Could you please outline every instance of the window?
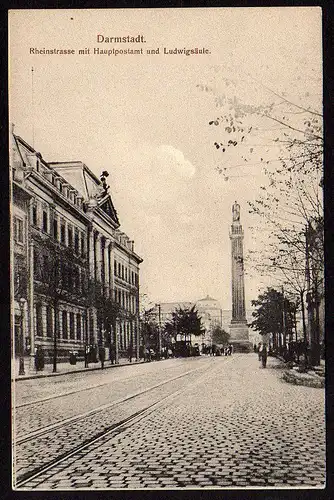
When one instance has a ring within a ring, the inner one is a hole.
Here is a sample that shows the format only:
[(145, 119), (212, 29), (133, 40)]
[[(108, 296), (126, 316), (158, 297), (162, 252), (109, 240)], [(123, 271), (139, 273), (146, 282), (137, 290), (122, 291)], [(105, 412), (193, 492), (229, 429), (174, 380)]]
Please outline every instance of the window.
[(126, 267), (125, 269), (125, 279), (127, 282), (128, 278), (128, 271)]
[(86, 292), (86, 277), (84, 271), (82, 271), (81, 276), (81, 286), (82, 294), (85, 294)]
[(58, 220), (55, 218), (53, 222), (53, 235), (56, 240), (58, 239)]
[(63, 188), (62, 183), (59, 181), (58, 188), (59, 186), (59, 190), (62, 194)]
[(47, 306), (46, 309), (47, 330), (46, 333), (47, 337), (53, 337), (53, 329), (52, 314), (52, 310), (50, 306)]
[(69, 265), (67, 268), (67, 278), (68, 286), (68, 290), (72, 290), (73, 284), (73, 274), (72, 269)]
[(117, 273), (117, 263), (118, 262), (114, 261), (114, 274), (116, 277)]
[(85, 255), (85, 249), (84, 240), (84, 236), (85, 235), (81, 234), (81, 256), (84, 257)]
[(131, 275), (131, 283), (134, 284), (134, 273), (132, 270)]
[(42, 304), (40, 303), (36, 303), (36, 332), (37, 336), (43, 336), (43, 329), (42, 310)]
[(39, 265), (39, 261), (38, 254), (36, 248), (34, 248), (33, 251), (34, 269), (34, 278), (36, 279), (40, 279), (41, 274), (41, 270)]
[(121, 265), (122, 264), (118, 263), (118, 276), (121, 277)]
[(82, 336), (81, 319), (81, 314), (78, 313), (76, 316), (77, 324), (77, 339), (80, 340), (81, 340)]
[(66, 339), (68, 338), (68, 328), (67, 317), (67, 313), (66, 311), (62, 311), (62, 324), (63, 338)]
[(34, 205), (32, 207), (32, 224), (36, 226), (37, 226), (37, 207), (38, 206)]
[(77, 254), (79, 254), (79, 235), (76, 231), (75, 236), (74, 247), (76, 255)]
[(73, 231), (72, 227), (69, 226), (68, 229), (68, 246), (73, 246)]
[(122, 264), (122, 275), (121, 276), (123, 280), (124, 278), (124, 267)]
[(60, 236), (61, 240), (61, 243), (65, 244), (65, 225), (63, 222), (61, 225), (61, 232)]
[(23, 220), (19, 218), (15, 217), (14, 222), (15, 241), (18, 243), (22, 243), (24, 242), (23, 225)]
[(48, 230), (48, 215), (46, 211), (44, 209), (43, 212), (43, 219), (42, 228), (44, 232), (47, 232)]
[(72, 312), (71, 311), (69, 315), (70, 317), (70, 338), (73, 339), (75, 338), (74, 323), (74, 313)]

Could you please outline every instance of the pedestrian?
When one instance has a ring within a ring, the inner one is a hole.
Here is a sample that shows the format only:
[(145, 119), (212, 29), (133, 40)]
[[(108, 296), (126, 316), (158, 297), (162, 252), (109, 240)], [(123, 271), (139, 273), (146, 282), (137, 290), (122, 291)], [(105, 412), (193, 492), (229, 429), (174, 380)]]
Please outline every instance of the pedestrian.
[(35, 365), (36, 371), (42, 371), (44, 368), (44, 353), (41, 347), (42, 346), (37, 346), (35, 356)]
[(259, 348), (259, 359), (261, 362), (261, 364), (262, 368), (266, 368), (268, 351), (267, 350), (267, 345), (263, 343), (262, 342)]
[(113, 343), (110, 347), (110, 358), (111, 364), (114, 364), (115, 362), (115, 346)]
[(262, 342), (261, 341), (258, 345), (258, 357), (259, 361), (261, 361), (263, 346)]
[(104, 367), (105, 357), (105, 351), (104, 347), (100, 347), (99, 350), (99, 356), (101, 364), (101, 369), (105, 368)]
[(128, 348), (128, 358), (130, 363), (132, 363), (133, 352), (133, 348), (131, 343)]
[(263, 346), (262, 355), (262, 367), (265, 368), (266, 368), (267, 360), (267, 346), (265, 345)]

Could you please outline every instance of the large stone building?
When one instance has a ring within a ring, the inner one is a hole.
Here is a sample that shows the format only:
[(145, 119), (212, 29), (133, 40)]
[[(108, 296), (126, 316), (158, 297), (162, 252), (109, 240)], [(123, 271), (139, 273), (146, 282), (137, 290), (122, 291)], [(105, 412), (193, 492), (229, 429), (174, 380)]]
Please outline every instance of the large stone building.
[[(13, 141), (10, 145), (10, 160), (11, 164), (10, 175), (10, 184), (11, 188), (10, 192), (11, 206), (10, 214), (11, 228), (11, 245), (10, 260), (12, 275), (11, 284), (12, 304), (12, 321), (13, 333), (12, 356), (18, 357), (22, 360), (24, 353), (30, 351), (30, 339), (28, 334), (30, 326), (28, 322), (29, 314), (29, 310), (31, 310), (31, 286), (29, 286), (29, 271), (30, 267), (29, 256), (29, 244), (30, 236), (28, 215), (30, 206), (31, 194), (24, 186), (24, 179), (23, 172), (21, 168), (21, 159), (13, 136)], [(21, 374), (24, 369), (20, 366)]]
[(172, 319), (172, 314), (178, 309), (189, 309), (193, 307), (197, 310), (202, 322), (203, 328), (206, 332), (200, 337), (192, 337), (192, 343), (205, 344), (209, 345), (211, 342), (211, 335), (212, 331), (215, 326), (222, 326), (222, 310), (219, 302), (208, 295), (206, 297), (194, 302), (175, 302), (161, 303), (155, 306), (154, 311), (156, 321), (159, 322), (159, 313), (161, 326)]
[[(52, 358), (56, 341), (58, 359), (67, 358), (70, 351), (75, 351), (81, 355), (88, 346), (97, 352), (97, 345), (109, 347), (111, 342), (115, 343), (116, 352), (124, 350), (131, 344), (139, 349), (138, 319), (139, 315), (139, 266), (142, 260), (134, 251), (134, 243), (120, 229), (120, 223), (105, 182), (99, 179), (81, 162), (49, 163), (25, 141), (13, 133), (11, 139), (10, 168), (13, 180), (12, 214), (14, 237), (19, 240), (14, 246), (12, 268), (14, 273), (22, 253), (27, 281), (24, 310), (24, 334), (26, 351), (33, 355), (37, 346), (42, 347), (47, 359)], [(99, 299), (110, 298), (119, 306), (115, 334), (107, 331), (99, 313)], [(18, 324), (18, 305), (14, 299), (15, 321)], [(12, 283), (18, 282), (13, 274)], [(55, 339), (55, 328), (58, 333)]]

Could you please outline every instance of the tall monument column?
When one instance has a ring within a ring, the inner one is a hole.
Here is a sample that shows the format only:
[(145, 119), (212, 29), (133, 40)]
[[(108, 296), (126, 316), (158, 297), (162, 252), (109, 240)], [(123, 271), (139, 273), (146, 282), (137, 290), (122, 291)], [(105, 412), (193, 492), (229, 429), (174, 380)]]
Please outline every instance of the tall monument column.
[(244, 235), (242, 226), (240, 222), (240, 206), (236, 201), (232, 208), (232, 223), (229, 236), (231, 241), (232, 275), (232, 318), (230, 326), (230, 341), (233, 345), (235, 351), (244, 352), (248, 352), (252, 349), (250, 344), (246, 317), (245, 300), (244, 275), (243, 252), (243, 239)]

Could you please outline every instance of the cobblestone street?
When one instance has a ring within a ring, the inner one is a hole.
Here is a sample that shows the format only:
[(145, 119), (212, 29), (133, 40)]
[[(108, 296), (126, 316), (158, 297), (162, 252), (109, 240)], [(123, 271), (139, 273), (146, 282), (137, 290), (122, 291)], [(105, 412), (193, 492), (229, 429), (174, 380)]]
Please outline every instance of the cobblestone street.
[[(201, 367), (196, 378), (193, 374), (187, 383), (174, 382), (168, 398), (130, 423), (123, 425), (117, 432), (102, 437), (37, 477), (26, 482), (23, 488), (52, 489), (194, 488), (283, 487), (323, 487), (325, 480), (325, 443), (324, 390), (287, 384), (280, 379), (280, 370), (275, 369), (277, 362), (270, 357), (267, 369), (260, 369), (256, 354), (236, 354), (230, 358), (217, 358), (203, 357), (191, 360), (169, 360), (165, 362), (121, 368), (117, 373), (121, 385), (121, 373), (124, 369), (129, 379), (125, 388), (129, 390), (130, 379), (136, 387), (136, 379), (143, 387), (145, 370), (158, 380), (162, 380), (161, 374), (167, 371), (166, 379), (176, 375), (191, 368)], [(94, 374), (89, 383), (106, 380), (116, 371), (111, 370), (98, 375)], [(114, 385), (106, 385), (111, 395)], [(82, 400), (87, 397), (86, 391), (81, 393)]]

